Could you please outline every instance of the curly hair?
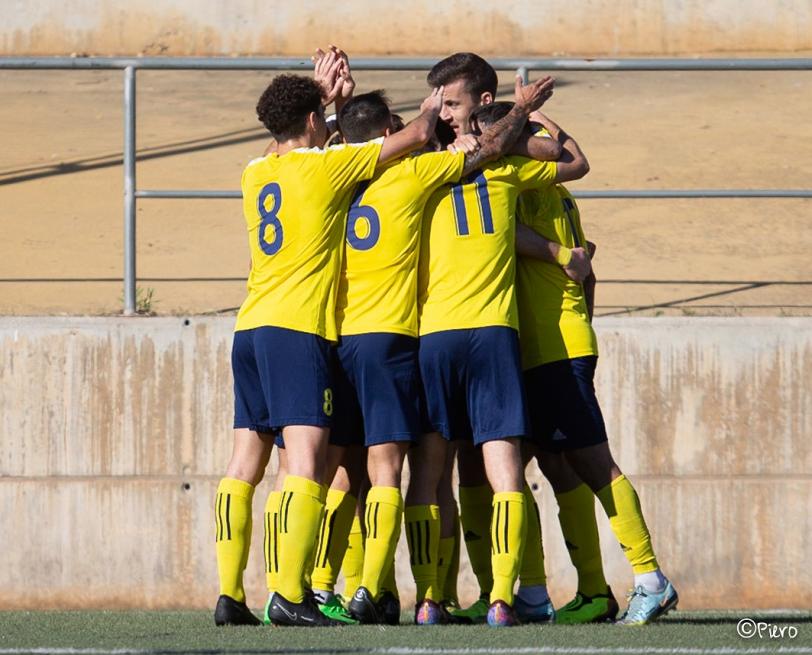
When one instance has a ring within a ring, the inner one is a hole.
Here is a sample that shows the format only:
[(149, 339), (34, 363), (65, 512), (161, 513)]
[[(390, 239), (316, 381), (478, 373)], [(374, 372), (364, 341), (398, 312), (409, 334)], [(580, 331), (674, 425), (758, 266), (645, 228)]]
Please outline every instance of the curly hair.
[(450, 84), (459, 80), (464, 80), (466, 89), (471, 95), (478, 98), (484, 91), (496, 96), (498, 83), (497, 75), (493, 67), (481, 57), (473, 53), (467, 52), (460, 52), (449, 56), (434, 65), (427, 76), (427, 83), (434, 88)]
[(307, 116), (312, 112), (322, 112), (322, 96), (320, 87), (314, 80), (300, 75), (283, 74), (275, 77), (259, 98), (256, 108), (258, 118), (277, 141), (285, 141), (302, 135), (305, 130)]

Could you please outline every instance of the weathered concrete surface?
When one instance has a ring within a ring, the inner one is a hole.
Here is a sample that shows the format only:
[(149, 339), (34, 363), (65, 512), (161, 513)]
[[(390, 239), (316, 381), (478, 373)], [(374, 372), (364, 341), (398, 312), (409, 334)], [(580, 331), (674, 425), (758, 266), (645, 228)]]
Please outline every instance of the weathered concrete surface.
[[(0, 541), (6, 565), (0, 568), (0, 607), (208, 607), (216, 593), (211, 501), (230, 451), (231, 387), (229, 356), (233, 319), (0, 318)], [(638, 490), (661, 564), (680, 589), (682, 607), (725, 607), (731, 599), (748, 608), (812, 606), (812, 572), (790, 564), (812, 559), (812, 390), (812, 319), (656, 319), (604, 319), (597, 322), (602, 354), (596, 384), (615, 453)], [(536, 474), (542, 508), (549, 580), (555, 601), (564, 603), (573, 592), (575, 580), (557, 523), (557, 507), (547, 484)], [(632, 582), (628, 566), (596, 503), (609, 581), (619, 595)], [(262, 548), (255, 548), (246, 574), (250, 603), (260, 606), (263, 598)], [(260, 516), (268, 481), (256, 491), (254, 544), (262, 543)], [(413, 593), (406, 559), (400, 557), (398, 573), (405, 599)], [(469, 600), (476, 594), (470, 572), (461, 576), (461, 596)]]
[[(626, 55), (644, 53), (662, 55), (734, 51), (766, 51), (789, 52), (812, 48), (812, 6), (805, 0), (765, 3), (758, 0), (667, 0), (659, 3), (646, 0), (574, 0), (567, 2), (520, 0), (472, 3), (459, 0), (443, 3), (418, 0), (383, 7), (368, 1), (348, 0), (339, 4), (322, 0), (296, 4), (237, 0), (226, 3), (210, 0), (139, 0), (135, 2), (111, 2), (107, 0), (51, 0), (36, 3), (6, 0), (0, 7), (0, 55), (54, 54), (195, 55), (252, 54), (299, 56), (311, 52), (318, 44), (339, 43), (351, 53), (420, 55), (473, 49), (482, 53), (507, 56), (561, 53)], [(383, 33), (387, 38), (372, 38)]]

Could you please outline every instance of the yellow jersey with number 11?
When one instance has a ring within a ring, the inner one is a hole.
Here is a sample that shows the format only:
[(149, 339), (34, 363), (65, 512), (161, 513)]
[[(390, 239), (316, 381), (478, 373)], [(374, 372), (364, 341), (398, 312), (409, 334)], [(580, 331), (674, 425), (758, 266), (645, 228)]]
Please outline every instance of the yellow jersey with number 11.
[(372, 178), (375, 171), (383, 139), (363, 144), (335, 146), (325, 149), (297, 149), (280, 156), (272, 154), (249, 163), (242, 176), (243, 209), (248, 232), (252, 263), (247, 285), (248, 294), (239, 311), (235, 329), (239, 331), (264, 326), (275, 326), (313, 334), (336, 341), (335, 305), (347, 211), (353, 191), (358, 182)]
[(438, 152), (407, 157), (379, 170), (370, 181), (359, 184), (348, 214), (346, 248), (339, 289), (337, 316), (339, 335), (351, 335), (380, 332), (417, 336), (417, 263), (424, 206), (431, 193), (441, 185), (459, 180), (463, 169), (465, 157), (463, 153)]
[(515, 214), (517, 198), (522, 190), (547, 188), (554, 183), (558, 166), (553, 162), (542, 162), (510, 155), (488, 164), (458, 184), (442, 188), (433, 194), (426, 206), (419, 264), (418, 306), (421, 335), (442, 331), (497, 326), (504, 326), (519, 329), (515, 293)]

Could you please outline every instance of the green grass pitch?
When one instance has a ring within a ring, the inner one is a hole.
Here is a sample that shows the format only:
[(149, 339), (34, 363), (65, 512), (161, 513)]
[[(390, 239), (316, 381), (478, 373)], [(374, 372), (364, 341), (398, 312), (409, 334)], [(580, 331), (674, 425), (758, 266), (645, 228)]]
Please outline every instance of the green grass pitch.
[[(30, 612), (0, 612), (0, 655), (28, 653), (49, 653), (69, 655), (161, 655), (259, 653), (358, 653), (398, 655), (421, 655), (431, 653), (450, 655), (507, 655), (511, 653), (541, 653), (575, 655), (699, 654), (730, 655), (765, 653), (812, 655), (812, 612), (761, 613), (755, 612), (676, 612), (652, 626), (632, 628), (609, 625), (583, 626), (525, 626), (508, 629), (495, 629), (484, 626), (393, 627), (289, 628), (215, 628), (210, 611), (52, 611)], [(771, 638), (767, 633), (747, 639), (737, 636), (737, 624), (745, 616), (784, 629), (784, 636)], [(794, 639), (789, 636), (790, 626), (797, 631)]]

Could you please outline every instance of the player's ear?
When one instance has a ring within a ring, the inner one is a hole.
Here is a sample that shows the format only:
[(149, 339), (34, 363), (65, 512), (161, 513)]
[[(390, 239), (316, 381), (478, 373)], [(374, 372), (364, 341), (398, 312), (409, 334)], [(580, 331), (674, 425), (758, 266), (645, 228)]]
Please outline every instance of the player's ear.
[(392, 130), (390, 127), (386, 127), (384, 131), (384, 137), (388, 137), (392, 134)]
[(494, 102), (494, 96), (488, 91), (481, 93), (480, 100), (480, 104), (485, 105), (490, 104)]
[(319, 116), (318, 112), (309, 112), (307, 119), (307, 124), (310, 130), (315, 132), (318, 131), (319, 120)]

